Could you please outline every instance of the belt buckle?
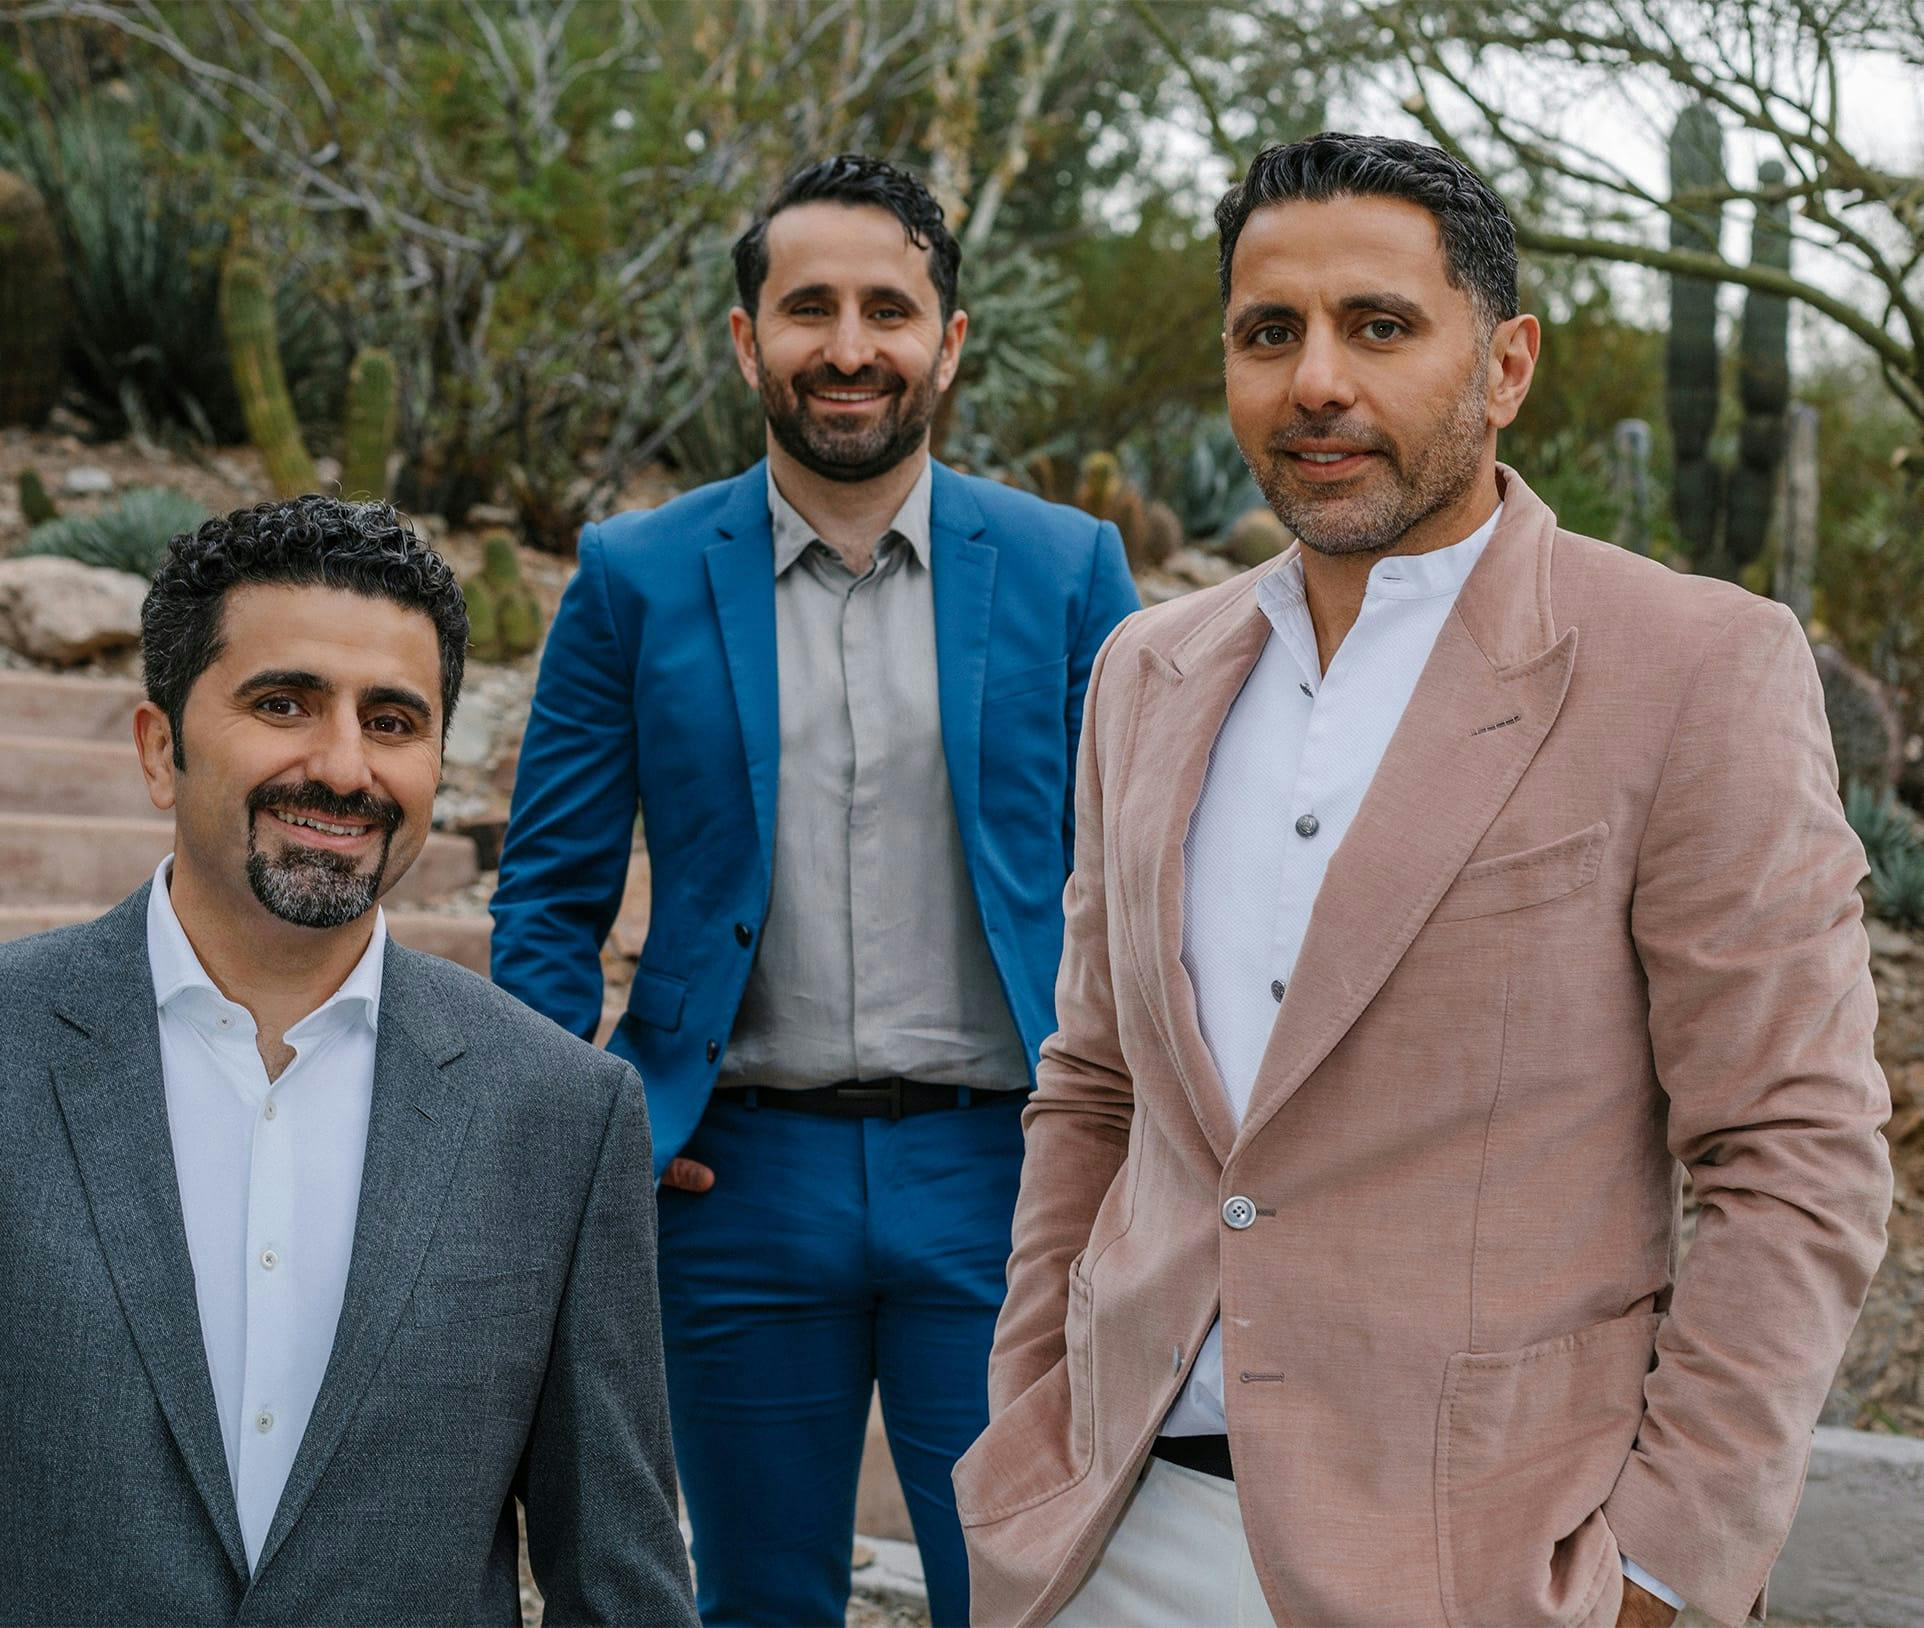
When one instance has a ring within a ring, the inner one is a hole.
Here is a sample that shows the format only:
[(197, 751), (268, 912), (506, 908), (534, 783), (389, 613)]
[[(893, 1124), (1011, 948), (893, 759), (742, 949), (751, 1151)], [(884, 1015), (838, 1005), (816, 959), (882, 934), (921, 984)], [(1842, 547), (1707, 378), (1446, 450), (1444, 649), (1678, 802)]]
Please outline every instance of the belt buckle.
[(884, 1083), (853, 1083), (837, 1087), (837, 1095), (846, 1100), (866, 1102), (886, 1102), (888, 1106), (888, 1117), (892, 1123), (903, 1118), (903, 1079), (899, 1076), (892, 1076)]

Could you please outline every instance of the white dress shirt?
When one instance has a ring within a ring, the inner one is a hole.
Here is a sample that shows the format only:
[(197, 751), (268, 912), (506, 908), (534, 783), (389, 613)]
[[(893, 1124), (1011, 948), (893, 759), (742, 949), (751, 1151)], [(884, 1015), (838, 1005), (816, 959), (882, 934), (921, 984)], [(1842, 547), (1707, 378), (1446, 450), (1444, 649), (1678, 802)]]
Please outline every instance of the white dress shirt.
[(296, 1055), (276, 1081), (268, 1080), (250, 1013), (223, 996), (204, 970), (170, 903), (171, 854), (153, 878), (147, 927), (169, 1125), (205, 1351), (249, 1566), (257, 1562), (329, 1360), (347, 1282), (370, 1113), (386, 928), (379, 911), (367, 951), (334, 995), (284, 1034)]
[[(1482, 526), (1458, 544), (1422, 554), (1384, 557), (1371, 567), (1360, 613), (1323, 673), (1299, 558), (1290, 557), (1257, 584), (1258, 600), (1273, 630), (1217, 736), (1184, 845), (1183, 962), (1194, 987), (1199, 1024), (1236, 1122), (1241, 1123), (1326, 870), (1364, 799), (1460, 590), (1483, 553), (1502, 513), (1501, 505)], [(1211, 1329), (1161, 1431), (1169, 1435), (1226, 1434), (1220, 1322)], [(1675, 1605), (1682, 1601), (1626, 1560), (1627, 1575)]]

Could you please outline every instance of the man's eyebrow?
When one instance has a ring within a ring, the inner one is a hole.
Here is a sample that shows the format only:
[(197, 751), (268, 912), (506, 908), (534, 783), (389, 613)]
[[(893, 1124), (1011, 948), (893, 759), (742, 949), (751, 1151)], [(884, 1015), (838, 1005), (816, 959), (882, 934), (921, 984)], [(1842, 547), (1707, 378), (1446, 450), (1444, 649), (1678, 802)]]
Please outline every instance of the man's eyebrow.
[(432, 710), (427, 700), (414, 690), (399, 685), (375, 685), (364, 688), (358, 696), (362, 707), (393, 705), (416, 714), (424, 721), (432, 720)]
[(1232, 336), (1240, 339), (1257, 328), (1271, 322), (1301, 322), (1302, 314), (1296, 307), (1280, 302), (1261, 302), (1245, 308), (1234, 317), (1230, 330)]
[(255, 673), (238, 684), (233, 693), (237, 698), (268, 689), (291, 689), (323, 694), (332, 694), (335, 688), (332, 681), (310, 671), (295, 669), (265, 669)]
[[(921, 310), (921, 302), (907, 291), (892, 285), (869, 285), (860, 291), (862, 301), (879, 301), (901, 305), (911, 310)], [(804, 302), (828, 300), (837, 292), (830, 284), (818, 283), (794, 289), (781, 296), (776, 303), (777, 309), (786, 310)]]
[(1380, 312), (1414, 325), (1424, 322), (1428, 316), (1420, 305), (1404, 296), (1386, 291), (1360, 293), (1348, 296), (1340, 302), (1340, 309), (1353, 313)]

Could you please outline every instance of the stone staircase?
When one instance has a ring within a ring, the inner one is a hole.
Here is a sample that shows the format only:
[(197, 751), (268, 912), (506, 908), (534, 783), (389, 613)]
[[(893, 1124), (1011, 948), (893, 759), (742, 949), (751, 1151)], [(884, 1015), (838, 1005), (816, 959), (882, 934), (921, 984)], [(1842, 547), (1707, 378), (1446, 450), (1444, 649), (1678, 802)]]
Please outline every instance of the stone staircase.
[[(132, 741), (131, 716), (143, 693), (136, 683), (0, 671), (0, 941), (96, 917), (147, 880), (172, 845), (172, 821), (148, 800)], [(398, 943), (452, 959), (486, 975), (490, 923), (485, 914), (454, 914), (448, 902), (478, 880), (475, 846), (468, 838), (436, 833), (387, 901), (388, 926)]]

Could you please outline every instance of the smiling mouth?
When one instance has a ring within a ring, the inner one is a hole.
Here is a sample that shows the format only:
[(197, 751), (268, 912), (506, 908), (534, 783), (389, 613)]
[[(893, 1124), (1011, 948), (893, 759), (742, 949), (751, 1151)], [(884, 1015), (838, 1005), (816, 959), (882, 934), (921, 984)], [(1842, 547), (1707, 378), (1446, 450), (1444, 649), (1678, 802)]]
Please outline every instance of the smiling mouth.
[(1375, 455), (1369, 449), (1316, 449), (1312, 450), (1286, 450), (1284, 455), (1308, 478), (1319, 481), (1348, 475), (1360, 470), (1366, 460)]
[(893, 392), (883, 389), (851, 390), (828, 390), (819, 389), (808, 392), (813, 399), (844, 406), (854, 406), (863, 405), (884, 399)]
[(300, 841), (336, 849), (350, 847), (379, 829), (375, 824), (322, 819), (317, 816), (270, 809), (264, 811), (279, 824), (301, 833)]

